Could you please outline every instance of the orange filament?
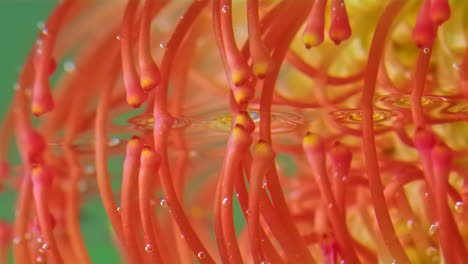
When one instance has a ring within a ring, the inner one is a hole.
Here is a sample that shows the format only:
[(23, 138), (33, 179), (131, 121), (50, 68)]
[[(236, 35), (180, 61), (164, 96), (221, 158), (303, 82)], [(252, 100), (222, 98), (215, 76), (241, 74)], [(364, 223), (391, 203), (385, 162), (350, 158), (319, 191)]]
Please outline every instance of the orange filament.
[(122, 24), (122, 29), (120, 37), (121, 45), (121, 55), (123, 70), (123, 75), (126, 91), (126, 99), (128, 104), (137, 109), (145, 101), (147, 96), (143, 90), (133, 61), (134, 57), (134, 47), (133, 43), (135, 28), (135, 14), (136, 14), (139, 2), (138, 0), (129, 0), (126, 7)]
[(262, 34), (260, 27), (259, 17), (258, 2), (257, 0), (247, 0), (247, 17), (248, 21), (249, 43), (250, 52), (252, 59), (252, 68), (253, 72), (256, 76), (260, 78), (264, 78), (267, 74), (269, 70), (270, 66), (270, 60), (268, 52), (264, 44), (261, 36)]
[(56, 65), (55, 61), (52, 56), (58, 32), (62, 26), (64, 18), (74, 2), (75, 1), (67, 0), (59, 4), (46, 23), (44, 28), (40, 32), (41, 36), (38, 38), (40, 41), (36, 49), (35, 68), (35, 75), (33, 87), (32, 102), (31, 111), (35, 116), (39, 116), (54, 109), (54, 104), (48, 77), (55, 71)]
[(325, 11), (327, 3), (327, 0), (317, 0), (314, 4), (311, 11), (310, 11), (305, 29), (303, 33), (303, 41), (306, 48), (309, 49), (312, 47), (320, 45), (324, 39), (325, 15)]
[(140, 139), (136, 137), (131, 138), (127, 144), (126, 154), (123, 167), (122, 185), (121, 204), (122, 226), (126, 246), (130, 259), (135, 263), (142, 263), (142, 259), (139, 254), (138, 245), (139, 240), (134, 229), (137, 223), (138, 210), (137, 212), (138, 202), (135, 198), (138, 194), (138, 173), (140, 165), (140, 155), (143, 146)]
[(331, 21), (329, 31), (329, 38), (337, 45), (346, 40), (351, 36), (352, 32), (349, 21), (345, 5), (343, 0), (332, 0), (331, 17)]
[(160, 74), (159, 69), (153, 59), (151, 53), (150, 43), (151, 23), (152, 17), (151, 15), (152, 9), (157, 8), (157, 11), (159, 11), (161, 7), (159, 1), (157, 4), (155, 0), (146, 0), (142, 6), (140, 23), (138, 39), (138, 58), (140, 73), (140, 85), (144, 91), (150, 91), (159, 83), (160, 79)]
[(40, 231), (44, 241), (47, 245), (48, 250), (50, 250), (51, 262), (59, 264), (64, 262), (59, 252), (58, 245), (53, 235), (53, 228), (52, 223), (50, 220), (50, 212), (48, 208), (49, 201), (50, 203), (48, 192), (52, 186), (53, 177), (50, 171), (44, 166), (39, 164), (31, 169), (31, 176), (33, 184), (33, 192), (36, 209), (40, 227)]
[(240, 86), (246, 83), (250, 79), (251, 73), (250, 69), (247, 64), (246, 60), (240, 52), (236, 45), (232, 23), (232, 9), (231, 0), (215, 0), (218, 10), (214, 11), (219, 13), (220, 17), (220, 23), (222, 35), (226, 56), (227, 61), (229, 66), (230, 77), (230, 81), (236, 86)]
[(431, 19), (431, 0), (424, 0), (421, 6), (417, 19), (416, 24), (414, 28), (412, 37), (417, 47), (422, 48), (426, 47), (431, 45), (435, 38), (436, 34), (436, 27)]
[[(152, 247), (152, 251), (146, 250), (149, 256), (148, 258), (151, 262), (158, 263), (163, 263), (162, 254), (162, 243), (158, 243), (162, 240), (158, 223), (153, 221), (154, 218), (152, 210), (154, 198), (153, 194), (155, 186), (155, 177), (160, 161), (155, 152), (148, 147), (144, 147), (141, 153), (140, 164), (141, 164), (138, 179), (139, 191), (139, 195), (140, 217), (144, 234), (144, 239), (147, 244), (145, 247), (149, 246)], [(167, 255), (164, 261), (167, 261)]]

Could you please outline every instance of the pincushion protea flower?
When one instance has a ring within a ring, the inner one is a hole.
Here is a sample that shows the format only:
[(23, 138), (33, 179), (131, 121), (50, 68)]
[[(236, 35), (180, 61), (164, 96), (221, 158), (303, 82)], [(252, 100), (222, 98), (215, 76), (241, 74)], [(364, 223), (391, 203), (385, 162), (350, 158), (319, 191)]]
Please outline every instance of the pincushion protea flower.
[[(115, 243), (124, 261), (130, 263), (367, 263), (468, 263), (468, 213), (462, 209), (468, 198), (468, 115), (468, 77), (467, 20), (468, 2), (441, 0), (406, 1), (402, 0), (326, 0), (240, 1), (218, 0), (173, 1), (161, 0), (95, 1), (62, 0), (55, 8), (41, 30), (20, 75), (15, 97), (0, 133), (1, 181), (8, 188), (16, 188), (18, 194), (14, 223), (0, 225), (0, 258), (11, 243), (15, 263), (92, 263), (80, 230), (80, 209), (85, 200), (79, 188), (81, 182), (95, 182), (108, 217)], [(8, 144), (14, 135), (23, 165), (11, 169), (7, 160)], [(111, 176), (108, 160), (115, 156), (124, 156), (121, 173)], [(121, 181), (121, 188), (116, 191), (110, 184)], [(65, 71), (58, 67), (67, 57)]]

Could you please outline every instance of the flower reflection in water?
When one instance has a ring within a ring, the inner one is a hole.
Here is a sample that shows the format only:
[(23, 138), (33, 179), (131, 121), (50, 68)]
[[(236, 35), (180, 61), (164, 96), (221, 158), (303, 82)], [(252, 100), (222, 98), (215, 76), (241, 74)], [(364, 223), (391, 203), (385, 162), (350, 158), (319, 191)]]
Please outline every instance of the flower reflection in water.
[[(169, 1), (165, 0), (85, 1), (62, 0), (44, 24), (20, 75), (15, 97), (0, 133), (1, 183), (18, 192), (14, 222), (0, 224), (0, 257), (4, 255), (11, 242), (15, 263), (91, 263), (80, 228), (80, 209), (86, 200), (82, 189), (94, 182), (110, 223), (115, 244), (123, 260), (130, 263), (424, 263), (467, 263), (468, 216), (463, 206), (468, 198), (467, 138), (468, 58), (466, 34), (468, 4), (462, 1), (432, 0), (414, 1), (392, 0), (325, 0)], [(23, 165), (11, 169), (7, 160), (8, 144), (14, 134)], [(108, 160), (124, 155), (121, 173), (111, 175)], [(112, 189), (111, 182), (121, 182), (121, 189)]]

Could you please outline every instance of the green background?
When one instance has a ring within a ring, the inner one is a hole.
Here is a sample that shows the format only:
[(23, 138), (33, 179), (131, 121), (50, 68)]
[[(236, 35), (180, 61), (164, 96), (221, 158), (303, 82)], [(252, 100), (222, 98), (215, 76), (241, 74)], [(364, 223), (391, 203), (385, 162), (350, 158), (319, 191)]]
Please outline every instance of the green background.
[[(10, 104), (13, 93), (13, 88), (15, 83), (23, 61), (28, 53), (33, 44), (38, 31), (38, 22), (46, 20), (49, 13), (57, 1), (37, 0), (0, 0), (0, 85), (1, 89), (0, 96), (0, 115), (3, 119), (5, 113)], [(85, 238), (88, 250), (94, 263), (105, 264), (116, 264), (121, 263), (120, 258), (115, 249), (109, 234), (109, 228), (106, 216), (100, 201), (97, 197), (93, 197), (87, 201), (82, 210), (81, 218), (82, 228)], [(0, 193), (0, 220), (13, 221), (13, 214), (15, 203), (15, 194), (9, 187), (6, 190)], [(17, 158), (12, 157), (12, 162), (17, 164), (19, 162)]]

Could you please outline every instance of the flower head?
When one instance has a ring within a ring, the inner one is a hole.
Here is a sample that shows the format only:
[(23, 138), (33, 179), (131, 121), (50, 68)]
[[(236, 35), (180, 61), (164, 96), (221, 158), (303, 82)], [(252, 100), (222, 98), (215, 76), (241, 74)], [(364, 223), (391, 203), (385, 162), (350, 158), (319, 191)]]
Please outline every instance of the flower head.
[[(0, 257), (11, 240), (16, 263), (92, 263), (81, 230), (79, 213), (89, 195), (98, 196), (105, 209), (115, 243), (123, 260), (129, 263), (438, 263), (468, 263), (467, 215), (463, 209), (468, 197), (468, 125), (468, 47), (466, 35), (468, 5), (463, 1), (433, 0), (412, 1), (396, 0), (281, 0), (212, 0), (176, 1), (156, 0), (95, 1), (63, 0), (56, 6), (41, 30), (19, 77), (17, 91), (0, 133), (0, 183), (18, 191), (12, 238), (7, 224), (0, 225)], [(11, 167), (7, 159), (8, 143), (14, 134), (22, 165)], [(96, 186), (96, 190), (86, 193), (79, 191), (82, 183)], [(107, 163), (114, 157), (124, 158), (122, 164)]]

